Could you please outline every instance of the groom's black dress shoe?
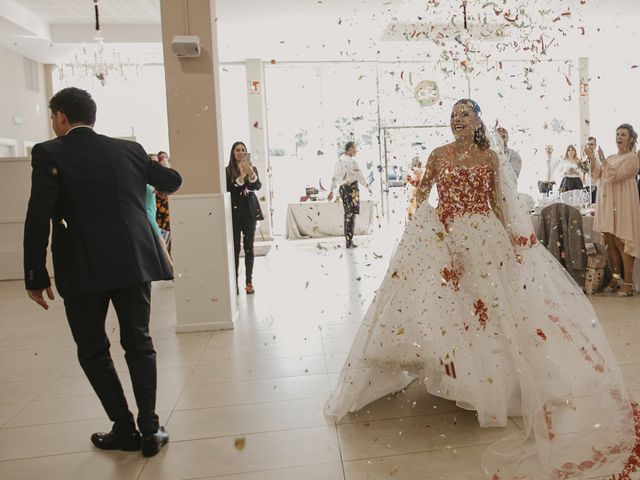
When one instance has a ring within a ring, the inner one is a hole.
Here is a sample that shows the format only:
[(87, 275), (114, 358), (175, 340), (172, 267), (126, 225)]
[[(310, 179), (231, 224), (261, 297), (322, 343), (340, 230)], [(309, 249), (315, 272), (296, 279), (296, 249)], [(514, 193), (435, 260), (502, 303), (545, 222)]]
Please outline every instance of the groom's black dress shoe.
[(116, 432), (112, 431), (107, 433), (100, 432), (94, 433), (91, 437), (91, 441), (97, 448), (105, 450), (112, 450), (135, 451), (140, 450), (141, 441), (141, 437), (138, 431)]
[(165, 431), (164, 427), (160, 427), (156, 433), (152, 435), (146, 436), (148, 435), (143, 436), (142, 441), (142, 452), (143, 456), (148, 457), (154, 456), (159, 453), (161, 447), (169, 442), (169, 434)]

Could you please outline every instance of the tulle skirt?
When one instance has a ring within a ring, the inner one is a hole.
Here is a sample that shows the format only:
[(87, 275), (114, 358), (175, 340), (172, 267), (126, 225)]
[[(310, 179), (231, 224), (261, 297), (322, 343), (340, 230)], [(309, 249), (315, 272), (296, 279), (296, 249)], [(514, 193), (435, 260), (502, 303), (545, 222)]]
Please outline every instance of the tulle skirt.
[(433, 208), (425, 204), (418, 209), (397, 247), (381, 285), (361, 324), (336, 386), (325, 406), (326, 415), (336, 420), (385, 395), (402, 389), (418, 378), (431, 394), (453, 400), (462, 408), (477, 410), (480, 427), (504, 427), (509, 416), (523, 416), (527, 434), (513, 434), (488, 448), (482, 461), (486, 475), (494, 480), (517, 479), (584, 478), (622, 472), (636, 441), (633, 412), (620, 372), (591, 304), (565, 270), (533, 237), (515, 241), (525, 247), (516, 249), (496, 215), (470, 214), (457, 217), (444, 227)]

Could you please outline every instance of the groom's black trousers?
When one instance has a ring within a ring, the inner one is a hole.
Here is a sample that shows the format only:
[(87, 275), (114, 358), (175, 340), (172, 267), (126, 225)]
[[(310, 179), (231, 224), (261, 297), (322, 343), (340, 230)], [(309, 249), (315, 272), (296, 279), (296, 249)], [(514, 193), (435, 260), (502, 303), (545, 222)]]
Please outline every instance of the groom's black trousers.
[(105, 331), (105, 322), (109, 304), (113, 302), (120, 328), (120, 342), (124, 350), (138, 409), (138, 427), (143, 435), (155, 434), (160, 426), (155, 411), (157, 378), (156, 363), (156, 354), (149, 332), (150, 304), (151, 283), (145, 282), (106, 292), (72, 296), (65, 296), (64, 301), (68, 321), (76, 344), (79, 362), (109, 417), (115, 423), (114, 430), (130, 430), (136, 428), (110, 354), (110, 343)]

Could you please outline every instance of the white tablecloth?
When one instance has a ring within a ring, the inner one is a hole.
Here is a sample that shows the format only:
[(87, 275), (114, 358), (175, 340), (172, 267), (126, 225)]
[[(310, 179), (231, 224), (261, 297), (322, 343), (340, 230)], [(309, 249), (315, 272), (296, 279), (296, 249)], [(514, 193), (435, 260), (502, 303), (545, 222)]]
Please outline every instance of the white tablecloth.
[[(286, 235), (288, 239), (334, 236), (344, 236), (343, 226), (344, 212), (342, 203), (331, 201), (322, 201), (287, 204)], [(373, 218), (373, 202), (369, 200), (363, 200), (360, 206), (360, 214), (356, 215), (355, 228), (355, 235), (365, 235), (371, 233)]]

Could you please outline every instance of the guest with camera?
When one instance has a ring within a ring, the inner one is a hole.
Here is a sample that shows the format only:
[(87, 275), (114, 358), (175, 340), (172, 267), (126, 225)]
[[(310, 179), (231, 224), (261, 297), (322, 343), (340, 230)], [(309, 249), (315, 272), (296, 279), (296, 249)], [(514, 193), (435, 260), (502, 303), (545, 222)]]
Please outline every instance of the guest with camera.
[(227, 190), (231, 195), (231, 197), (235, 267), (236, 273), (236, 289), (239, 294), (238, 275), (240, 250), (242, 241), (245, 257), (245, 293), (250, 294), (255, 294), (252, 277), (254, 262), (254, 240), (257, 222), (264, 219), (255, 192), (261, 188), (261, 183), (258, 177), (257, 169), (252, 165), (244, 143), (238, 141), (233, 144), (228, 165), (226, 171)]

